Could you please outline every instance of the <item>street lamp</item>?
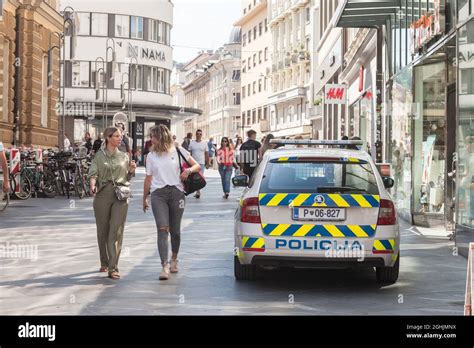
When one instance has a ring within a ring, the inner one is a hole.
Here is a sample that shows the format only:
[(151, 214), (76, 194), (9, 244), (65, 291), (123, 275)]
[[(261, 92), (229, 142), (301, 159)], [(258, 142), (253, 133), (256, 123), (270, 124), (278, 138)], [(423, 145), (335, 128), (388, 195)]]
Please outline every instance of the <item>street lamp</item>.
[[(65, 82), (66, 72), (66, 44), (65, 40), (66, 34), (66, 28), (70, 29), (71, 31), (70, 59), (74, 58), (75, 48), (75, 41), (76, 31), (75, 24), (73, 19), (75, 15), (75, 10), (71, 6), (67, 6), (63, 11), (63, 33), (57, 33), (62, 40), (62, 75), (60, 70), (60, 84), (62, 78), (62, 100), (61, 97), (61, 87), (60, 90), (60, 95), (61, 111), (60, 143), (59, 145), (60, 149), (64, 149), (65, 122), (66, 94), (66, 86)], [(66, 27), (67, 23), (69, 25)]]
[[(105, 76), (105, 62), (104, 58), (100, 57), (98, 57), (95, 61), (95, 84), (96, 98), (94, 99), (98, 100), (100, 96), (100, 89), (102, 89), (102, 131), (105, 130), (105, 100), (106, 88), (105, 77), (103, 80), (102, 76), (106, 77)], [(99, 63), (103, 66), (100, 68), (98, 68), (98, 63)]]
[[(108, 112), (108, 80), (114, 80), (114, 76), (116, 60), (115, 40), (111, 38), (108, 38), (106, 42), (106, 52), (105, 56), (106, 70), (106, 80), (105, 82), (107, 86), (105, 98), (105, 125), (107, 128)], [(111, 71), (110, 73), (108, 68), (109, 58), (109, 50), (111, 50), (112, 54), (112, 60), (110, 61), (111, 65)], [(109, 45), (110, 40), (111, 41), (113, 45), (109, 47)]]

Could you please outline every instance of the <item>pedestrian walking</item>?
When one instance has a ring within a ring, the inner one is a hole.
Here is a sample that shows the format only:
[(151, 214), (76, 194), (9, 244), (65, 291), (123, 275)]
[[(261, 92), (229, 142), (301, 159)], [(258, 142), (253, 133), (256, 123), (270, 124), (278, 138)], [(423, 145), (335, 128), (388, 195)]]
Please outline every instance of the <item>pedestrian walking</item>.
[(250, 130), (247, 132), (248, 140), (244, 143), (243, 143), (240, 149), (240, 161), (243, 172), (251, 178), (255, 169), (258, 164), (259, 158), (259, 150), (262, 144), (255, 140), (257, 134), (255, 130)]
[(189, 147), (191, 143), (192, 139), (192, 133), (187, 133), (187, 135), (182, 144), (182, 147), (188, 151), (189, 151)]
[(72, 150), (71, 145), (71, 143), (69, 139), (67, 134), (65, 134), (64, 137), (64, 144), (63, 142), (64, 151), (67, 152)]
[(220, 175), (224, 194), (223, 198), (228, 199), (230, 192), (230, 184), (233, 170), (234, 156), (234, 151), (230, 145), (229, 138), (223, 137), (221, 141), (221, 145), (217, 153), (218, 170)]
[(102, 145), (103, 139), (102, 140), (102, 136), (101, 132), (98, 136), (98, 138), (94, 141), (92, 149), (92, 154), (96, 154), (100, 149)]
[[(170, 273), (178, 273), (178, 255), (181, 238), (181, 221), (185, 206), (184, 182), (190, 174), (199, 172), (200, 167), (185, 148), (176, 148), (169, 129), (163, 125), (158, 125), (151, 129), (153, 147), (147, 158), (146, 169), (146, 176), (144, 184), (143, 207), (145, 212), (149, 207), (147, 199), (148, 194), (151, 190), (151, 204), (156, 224), (158, 239), (158, 249), (162, 265), (162, 271), (159, 277), (160, 281), (169, 279)], [(179, 155), (178, 150), (183, 155), (191, 166), (183, 171), (180, 167)], [(172, 254), (170, 261), (168, 238), (170, 234)]]
[(235, 169), (235, 175), (240, 175), (241, 169), (239, 165), (240, 161), (240, 150), (243, 143), (242, 139), (240, 136), (236, 138), (236, 140), (234, 152), (234, 161), (233, 166)]
[(93, 145), (92, 142), (92, 137), (91, 137), (89, 132), (86, 132), (85, 135), (83, 144), (80, 145), (84, 146), (87, 150), (87, 155), (89, 155), (91, 153)]
[(120, 200), (115, 191), (115, 187), (124, 186), (129, 187), (131, 178), (135, 172), (136, 166), (135, 162), (129, 162), (129, 158), (127, 154), (117, 150), (122, 140), (122, 132), (119, 128), (114, 127), (105, 129), (104, 134), (105, 143), (103, 147), (98, 151), (93, 160), (89, 172), (91, 194), (94, 198), (93, 206), (96, 220), (97, 234), (101, 265), (100, 272), (108, 272), (109, 279), (120, 279), (118, 264), (122, 246), (123, 236), (128, 209), (128, 199)]
[(214, 142), (214, 141), (213, 137), (210, 137), (208, 143), (209, 161), (209, 165), (214, 168), (214, 160), (216, 155), (217, 149), (216, 145)]
[[(202, 140), (202, 130), (196, 130), (196, 140), (192, 141), (189, 146), (189, 151), (191, 155), (196, 161), (199, 164), (201, 173), (204, 175), (204, 169), (209, 169), (209, 156), (208, 147), (206, 142)], [(195, 198), (199, 199), (201, 195), (200, 189), (194, 196)]]

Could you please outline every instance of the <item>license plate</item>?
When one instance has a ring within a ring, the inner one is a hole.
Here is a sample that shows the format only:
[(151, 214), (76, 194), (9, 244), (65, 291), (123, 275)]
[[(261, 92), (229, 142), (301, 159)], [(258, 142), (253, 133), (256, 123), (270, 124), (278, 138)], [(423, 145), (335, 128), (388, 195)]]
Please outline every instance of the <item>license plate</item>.
[(308, 207), (303, 208), (293, 208), (293, 220), (316, 221), (342, 221), (346, 219), (346, 210), (339, 208), (326, 208)]

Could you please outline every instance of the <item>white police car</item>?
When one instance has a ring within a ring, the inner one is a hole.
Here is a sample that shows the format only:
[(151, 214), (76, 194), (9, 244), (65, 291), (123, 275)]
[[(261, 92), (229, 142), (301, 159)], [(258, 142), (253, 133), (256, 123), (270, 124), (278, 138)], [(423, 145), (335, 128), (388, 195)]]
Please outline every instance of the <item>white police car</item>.
[(246, 175), (233, 177), (233, 185), (245, 187), (235, 218), (235, 257), (234, 264), (235, 278), (239, 280), (252, 280), (256, 278), (258, 269), (274, 269), (282, 267), (313, 268), (376, 267), (376, 280), (381, 283), (396, 283), (399, 272), (399, 253), (400, 237), (396, 209), (387, 189), (394, 185), (392, 178), (382, 178), (370, 156), (366, 152), (347, 148), (363, 144), (359, 141), (272, 140), (273, 143), (284, 145), (317, 145), (336, 146), (331, 148), (289, 148), (285, 147), (266, 152), (251, 180)]

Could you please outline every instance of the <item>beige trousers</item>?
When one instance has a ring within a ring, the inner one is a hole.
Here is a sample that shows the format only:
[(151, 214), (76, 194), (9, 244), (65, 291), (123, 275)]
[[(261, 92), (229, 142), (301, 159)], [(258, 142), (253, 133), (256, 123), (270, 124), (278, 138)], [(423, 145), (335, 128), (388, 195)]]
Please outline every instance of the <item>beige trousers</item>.
[(101, 267), (108, 267), (110, 273), (114, 271), (118, 271), (118, 263), (122, 247), (123, 235), (128, 209), (128, 201), (119, 201), (115, 195), (113, 185), (109, 183), (97, 194), (94, 200), (93, 206), (95, 214), (97, 230), (97, 235), (100, 257)]

